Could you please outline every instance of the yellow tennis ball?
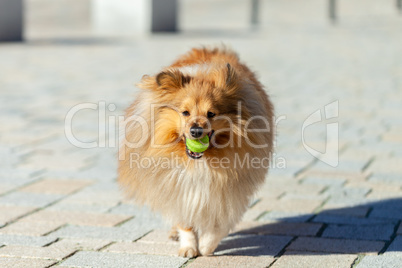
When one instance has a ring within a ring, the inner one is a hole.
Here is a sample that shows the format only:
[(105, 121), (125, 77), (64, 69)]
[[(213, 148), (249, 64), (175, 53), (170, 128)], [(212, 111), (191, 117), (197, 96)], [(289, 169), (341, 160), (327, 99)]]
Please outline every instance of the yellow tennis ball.
[(208, 149), (209, 145), (209, 139), (208, 134), (201, 139), (197, 139), (193, 140), (189, 139), (186, 139), (186, 144), (188, 148), (189, 149), (193, 152), (199, 153), (203, 152)]

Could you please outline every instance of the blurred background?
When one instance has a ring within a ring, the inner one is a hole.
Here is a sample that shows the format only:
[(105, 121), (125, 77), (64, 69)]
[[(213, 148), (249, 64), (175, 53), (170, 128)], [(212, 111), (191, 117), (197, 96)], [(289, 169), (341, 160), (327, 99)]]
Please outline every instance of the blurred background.
[[(359, 30), (374, 28), (399, 27), (402, 6), (400, 0), (307, 0), (303, 1), (287, 0), (167, 0), (134, 0), (130, 1), (118, 0), (114, 1), (108, 0), (2, 0), (3, 17), (10, 13), (11, 1), (13, 6), (22, 6), (18, 3), (23, 1), (23, 31), (25, 40), (32, 40), (44, 38), (57, 38), (100, 37), (121, 36), (132, 37), (147, 33), (151, 30), (152, 18), (156, 19), (157, 30), (176, 29), (183, 34), (214, 34), (225, 33), (239, 34), (248, 32), (251, 24), (258, 25), (260, 34), (265, 30), (288, 30), (293, 29), (319, 31), (324, 29), (336, 19), (338, 27)], [(18, 22), (17, 9), (13, 15), (13, 20)]]

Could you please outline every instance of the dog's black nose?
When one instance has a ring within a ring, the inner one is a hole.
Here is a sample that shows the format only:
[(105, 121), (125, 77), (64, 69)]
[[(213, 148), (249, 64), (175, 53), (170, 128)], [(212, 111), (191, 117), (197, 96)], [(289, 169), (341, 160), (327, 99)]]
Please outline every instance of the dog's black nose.
[(194, 126), (190, 128), (190, 132), (191, 136), (195, 138), (199, 138), (203, 133), (203, 129), (202, 127)]

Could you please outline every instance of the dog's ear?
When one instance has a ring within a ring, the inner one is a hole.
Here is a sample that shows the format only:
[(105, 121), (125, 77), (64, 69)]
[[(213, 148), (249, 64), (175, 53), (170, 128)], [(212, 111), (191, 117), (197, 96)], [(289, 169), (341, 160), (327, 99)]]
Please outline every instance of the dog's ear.
[(237, 76), (235, 71), (229, 63), (227, 63), (226, 68), (227, 66), (226, 79), (226, 86), (228, 87), (232, 87), (236, 85), (237, 81)]
[(191, 78), (188, 76), (184, 76), (181, 72), (177, 70), (172, 70), (174, 71), (164, 71), (158, 74), (155, 78), (157, 84), (160, 89), (168, 90), (171, 89), (178, 89), (182, 87), (186, 84), (189, 83)]

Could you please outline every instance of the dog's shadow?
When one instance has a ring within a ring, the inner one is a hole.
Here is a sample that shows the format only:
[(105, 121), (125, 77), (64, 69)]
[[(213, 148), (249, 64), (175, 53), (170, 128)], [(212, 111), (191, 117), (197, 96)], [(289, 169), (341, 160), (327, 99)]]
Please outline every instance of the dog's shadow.
[[(276, 256), (286, 251), (290, 254), (297, 254), (304, 255), (309, 252), (313, 253), (326, 254), (340, 253), (347, 254), (397, 252), (402, 252), (402, 198), (398, 198), (364, 204), (352, 207), (348, 207), (323, 211), (317, 214), (305, 215), (284, 218), (277, 221), (268, 223), (260, 222), (251, 222), (248, 227), (239, 229), (224, 239), (215, 251), (215, 255)], [(356, 216), (356, 211), (367, 211), (364, 215)]]

